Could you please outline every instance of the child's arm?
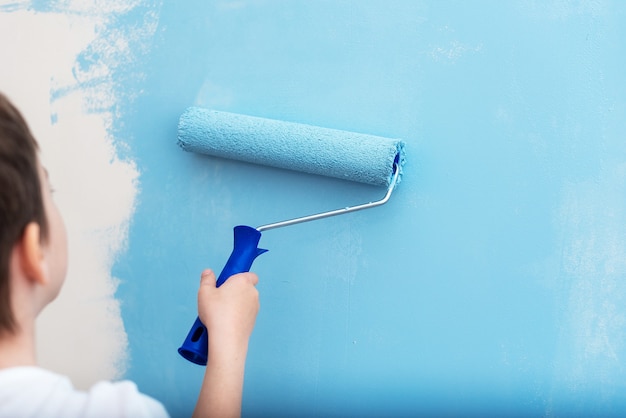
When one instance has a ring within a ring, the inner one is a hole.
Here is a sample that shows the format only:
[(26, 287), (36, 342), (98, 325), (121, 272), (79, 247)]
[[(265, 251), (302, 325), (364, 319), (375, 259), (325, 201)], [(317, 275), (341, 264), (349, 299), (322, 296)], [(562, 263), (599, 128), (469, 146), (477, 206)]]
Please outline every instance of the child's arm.
[(198, 401), (194, 413), (193, 417), (240, 417), (245, 364), (249, 339), (252, 332), (259, 308), (258, 292), (255, 287), (259, 279), (252, 273), (245, 273), (234, 275), (217, 288), (215, 274), (207, 269), (202, 275), (198, 299), (199, 315), (208, 332), (209, 345), (207, 366)]

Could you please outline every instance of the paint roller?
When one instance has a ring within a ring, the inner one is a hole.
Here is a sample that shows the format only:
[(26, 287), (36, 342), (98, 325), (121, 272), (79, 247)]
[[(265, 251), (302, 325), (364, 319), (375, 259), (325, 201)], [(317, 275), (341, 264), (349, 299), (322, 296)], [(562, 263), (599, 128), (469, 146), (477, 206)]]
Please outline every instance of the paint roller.
[[(268, 250), (258, 248), (262, 231), (325, 218), (379, 206), (387, 202), (400, 179), (404, 162), (404, 142), (400, 140), (303, 124), (193, 107), (189, 107), (180, 117), (178, 128), (178, 143), (184, 150), (207, 155), (325, 176), (386, 187), (386, 194), (380, 200), (260, 226), (255, 228), (243, 225), (234, 227), (234, 244), (232, 252), (216, 282), (218, 287), (234, 274), (249, 271), (254, 260)], [(185, 359), (200, 365), (206, 365), (208, 349), (208, 331), (197, 317), (184, 342), (178, 351)]]

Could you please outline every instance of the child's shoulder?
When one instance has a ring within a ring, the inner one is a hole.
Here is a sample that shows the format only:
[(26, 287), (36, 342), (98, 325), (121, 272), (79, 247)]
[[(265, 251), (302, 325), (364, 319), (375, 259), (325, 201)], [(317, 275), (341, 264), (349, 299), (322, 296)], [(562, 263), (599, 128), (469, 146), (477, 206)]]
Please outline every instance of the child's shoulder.
[(79, 417), (102, 416), (151, 417), (164, 417), (168, 416), (163, 406), (157, 401), (139, 392), (135, 384), (129, 381), (114, 382), (106, 381), (97, 382), (89, 391), (79, 391), (74, 388), (69, 378), (39, 367), (13, 367), (0, 370), (0, 417), (27, 417), (46, 416)]

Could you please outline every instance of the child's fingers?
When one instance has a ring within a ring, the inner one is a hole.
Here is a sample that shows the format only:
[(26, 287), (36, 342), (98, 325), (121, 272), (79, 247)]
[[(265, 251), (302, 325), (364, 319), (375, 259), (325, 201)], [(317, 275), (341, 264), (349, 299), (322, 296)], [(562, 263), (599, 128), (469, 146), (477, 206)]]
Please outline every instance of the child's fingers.
[(258, 276), (254, 273), (249, 272), (246, 272), (242, 273), (238, 273), (230, 277), (227, 281), (234, 279), (239, 281), (243, 281), (251, 284), (254, 286), (256, 286), (258, 282)]
[(259, 280), (257, 275), (253, 273), (248, 273), (248, 280), (255, 286), (257, 285)]
[[(201, 279), (200, 286), (205, 286), (216, 287), (216, 277), (214, 272), (210, 269), (205, 269), (201, 275)], [(258, 282), (258, 277), (255, 273), (246, 272), (244, 273), (239, 273), (230, 277), (237, 277), (236, 281), (237, 280), (243, 280), (248, 282), (254, 286), (256, 286)]]

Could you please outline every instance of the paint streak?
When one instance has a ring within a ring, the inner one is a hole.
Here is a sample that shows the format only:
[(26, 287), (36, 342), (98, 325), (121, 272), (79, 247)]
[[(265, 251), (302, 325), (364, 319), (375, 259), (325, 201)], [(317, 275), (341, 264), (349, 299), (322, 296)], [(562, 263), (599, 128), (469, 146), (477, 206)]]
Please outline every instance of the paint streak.
[(564, 189), (563, 203), (557, 217), (561, 234), (561, 271), (559, 275), (562, 316), (561, 332), (559, 336), (559, 351), (555, 365), (556, 385), (561, 385), (571, 396), (583, 398), (592, 394), (605, 398), (614, 397), (623, 377), (622, 356), (625, 350), (626, 302), (626, 225), (623, 221), (626, 217), (626, 164), (620, 163), (604, 169), (597, 180), (569, 184)]

